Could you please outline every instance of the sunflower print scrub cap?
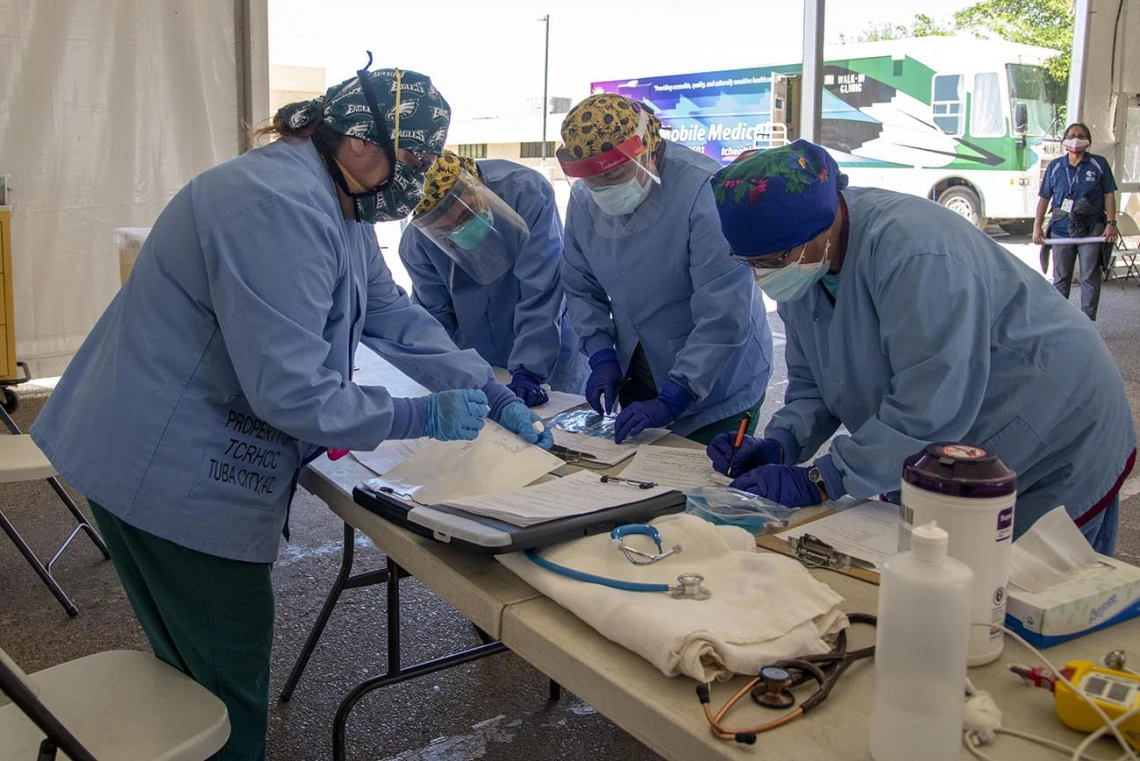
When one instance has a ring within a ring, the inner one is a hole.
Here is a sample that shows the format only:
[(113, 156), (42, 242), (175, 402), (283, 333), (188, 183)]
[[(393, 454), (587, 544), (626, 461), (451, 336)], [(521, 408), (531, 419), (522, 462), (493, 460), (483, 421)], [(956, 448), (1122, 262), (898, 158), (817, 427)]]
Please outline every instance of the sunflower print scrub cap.
[(475, 160), (468, 157), (461, 157), (450, 151), (445, 149), (440, 158), (436, 160), (426, 172), (424, 182), (424, 196), (414, 211), (414, 216), (420, 216), (428, 212), (449, 194), (461, 176), (461, 172), (465, 171), (475, 178), (479, 176)]
[(602, 93), (589, 96), (571, 109), (562, 123), (561, 132), (565, 150), (572, 161), (595, 157), (612, 150), (636, 134), (643, 109), (647, 111), (648, 123), (643, 138), (649, 151), (654, 152), (661, 143), (659, 119), (643, 104), (619, 95)]

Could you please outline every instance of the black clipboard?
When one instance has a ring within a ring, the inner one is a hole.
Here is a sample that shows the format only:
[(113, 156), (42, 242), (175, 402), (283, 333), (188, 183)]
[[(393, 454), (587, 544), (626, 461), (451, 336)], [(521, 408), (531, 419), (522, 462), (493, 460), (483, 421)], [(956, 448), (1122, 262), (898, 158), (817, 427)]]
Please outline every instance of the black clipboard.
[(394, 495), (375, 490), (366, 484), (360, 484), (354, 489), (353, 496), (357, 504), (387, 520), (415, 533), (450, 545), (488, 554), (499, 554), (539, 548), (591, 535), (610, 532), (614, 527), (635, 523), (645, 523), (662, 516), (682, 512), (687, 504), (684, 493), (674, 490), (648, 498), (586, 514), (546, 522), (527, 527), (520, 527), (497, 520), (464, 512), (444, 505), (422, 506), (405, 501)]

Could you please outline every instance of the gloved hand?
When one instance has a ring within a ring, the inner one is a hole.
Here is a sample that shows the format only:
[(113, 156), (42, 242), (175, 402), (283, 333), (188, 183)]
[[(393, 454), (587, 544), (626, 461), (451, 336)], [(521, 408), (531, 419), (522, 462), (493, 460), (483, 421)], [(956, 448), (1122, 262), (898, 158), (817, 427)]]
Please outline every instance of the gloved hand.
[(611, 348), (597, 351), (589, 359), (591, 373), (587, 381), (585, 397), (596, 413), (603, 415), (602, 396), (605, 395), (604, 413), (612, 413), (617, 400), (618, 388), (623, 380), (623, 376), (616, 351)]
[(757, 495), (789, 508), (795, 508), (821, 504), (822, 496), (818, 488), (808, 477), (809, 467), (786, 465), (763, 465), (749, 471), (732, 481), (731, 487)]
[[(552, 433), (538, 415), (533, 412), (519, 399), (505, 405), (493, 419), (505, 428), (518, 435), (529, 443), (534, 444), (543, 449), (549, 450), (554, 444)], [(543, 423), (541, 433), (535, 430), (535, 422)]]
[(546, 391), (542, 386), (539, 378), (524, 370), (518, 370), (513, 374), (511, 382), (506, 386), (529, 407), (540, 406), (550, 400)]
[(706, 452), (712, 463), (715, 471), (724, 474), (732, 473), (741, 474), (763, 465), (783, 463), (783, 452), (779, 443), (773, 439), (760, 439), (750, 436), (745, 436), (738, 452), (733, 457), (733, 446), (737, 433), (724, 433), (715, 437), (707, 447)]
[(649, 428), (667, 426), (683, 413), (691, 403), (693, 399), (690, 393), (679, 384), (673, 381), (668, 381), (656, 399), (634, 403), (622, 410), (615, 422), (615, 442), (620, 444), (627, 438), (631, 438)]
[(440, 441), (467, 440), (474, 440), (484, 425), (484, 419), (489, 409), (486, 395), (483, 391), (475, 389), (462, 389), (444, 391), (429, 395), (426, 399), (427, 407), (426, 422), (423, 435)]

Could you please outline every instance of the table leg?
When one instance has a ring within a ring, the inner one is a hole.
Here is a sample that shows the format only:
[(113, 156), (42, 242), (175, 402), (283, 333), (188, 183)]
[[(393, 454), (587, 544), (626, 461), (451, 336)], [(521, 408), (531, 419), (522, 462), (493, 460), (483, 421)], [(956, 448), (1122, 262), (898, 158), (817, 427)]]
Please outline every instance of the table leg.
[(346, 728), (348, 717), (355, 706), (363, 697), (372, 691), (485, 658), (509, 650), (501, 641), (494, 641), (404, 669), (400, 665), (400, 636), (399, 577), (406, 574), (390, 557), (387, 562), (388, 586), (387, 636), (388, 642), (388, 674), (361, 682), (339, 705), (334, 721), (333, 732), (333, 761), (346, 761)]
[(342, 591), (387, 582), (389, 578), (389, 572), (387, 568), (351, 576), (354, 557), (355, 529), (345, 522), (341, 567), (317, 619), (288, 678), (280, 696), (282, 702), (289, 701), (320, 639)]

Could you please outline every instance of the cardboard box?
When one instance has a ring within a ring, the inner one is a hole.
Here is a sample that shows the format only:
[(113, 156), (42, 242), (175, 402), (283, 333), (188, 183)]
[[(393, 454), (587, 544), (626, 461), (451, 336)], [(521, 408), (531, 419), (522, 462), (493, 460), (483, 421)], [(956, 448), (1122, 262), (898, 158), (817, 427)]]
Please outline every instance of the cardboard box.
[(1140, 569), (1109, 557), (1098, 555), (1103, 568), (1082, 575), (1039, 593), (1030, 593), (1012, 584), (1008, 585), (1006, 625), (1036, 647), (1046, 648), (1135, 617), (1140, 616)]
[(150, 228), (116, 228), (114, 232), (119, 250), (119, 259), (121, 284), (125, 283), (129, 276), (134, 263), (142, 246), (150, 232)]

